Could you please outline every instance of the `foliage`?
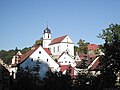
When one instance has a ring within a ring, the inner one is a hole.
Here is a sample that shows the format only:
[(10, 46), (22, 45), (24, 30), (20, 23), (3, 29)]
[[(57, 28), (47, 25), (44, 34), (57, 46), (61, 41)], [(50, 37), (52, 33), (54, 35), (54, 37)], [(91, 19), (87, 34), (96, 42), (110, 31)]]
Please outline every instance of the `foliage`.
[(114, 88), (116, 81), (116, 75), (120, 69), (120, 25), (116, 24), (114, 24), (116, 25), (113, 24), (109, 25), (109, 28), (105, 29), (102, 34), (99, 34), (99, 37), (105, 40), (104, 48), (104, 52), (105, 54), (101, 59), (101, 64), (100, 62), (101, 68), (101, 82), (100, 86), (104, 88)]
[(28, 49), (27, 47), (22, 49), (23, 50), (21, 50), (16, 47), (14, 51), (14, 49), (8, 51), (4, 50), (1, 50), (0, 53), (0, 59), (2, 59), (5, 64), (11, 64), (12, 59), (15, 54), (19, 51), (23, 52), (21, 53), (23, 54), (29, 51), (30, 50), (30, 46)]
[(23, 54), (24, 54), (30, 50), (32, 48), (30, 47), (26, 47), (22, 49), (21, 52)]
[(116, 25), (113, 24), (109, 25), (110, 26), (106, 29), (102, 31), (104, 32), (101, 34), (101, 32), (98, 36), (98, 38), (101, 38), (105, 40), (105, 43), (110, 44), (108, 43), (113, 43), (116, 39), (119, 40), (120, 40), (120, 25), (116, 24), (114, 24)]
[(1, 50), (0, 53), (0, 57), (3, 61), (4, 63), (9, 64), (11, 63), (12, 56), (16, 54), (14, 53), (17, 51), (13, 50), (5, 51), (6, 50)]
[(44, 79), (44, 89), (47, 90), (73, 90), (72, 87), (72, 78), (71, 78), (69, 70), (65, 71), (68, 72), (64, 75), (63, 76), (62, 72), (54, 72), (54, 73), (50, 71), (48, 71), (45, 78)]
[(36, 67), (32, 68), (27, 68), (29, 67), (24, 68), (24, 69), (20, 67), (21, 68), (18, 68), (16, 79), (14, 84), (14, 88), (13, 86), (12, 90), (35, 90), (42, 89), (43, 84), (42, 80), (41, 80), (39, 75), (38, 70), (39, 69), (37, 65)]
[(80, 39), (77, 44), (78, 44), (79, 47), (78, 50), (79, 53), (83, 53), (87, 54), (87, 45), (90, 43), (85, 41), (85, 40)]
[(43, 37), (39, 38), (41, 39), (36, 40), (34, 46), (38, 46), (41, 45), (42, 47), (43, 41)]
[(99, 89), (98, 89), (99, 83), (99, 78), (95, 76), (93, 76), (89, 71), (88, 73), (82, 72), (84, 73), (79, 73), (75, 79), (74, 84), (74, 86), (75, 90), (78, 89), (76, 90), (101, 90)]
[(86, 69), (88, 67), (87, 62), (88, 61), (87, 58), (88, 57), (84, 58), (81, 62), (81, 66), (80, 64), (79, 68), (84, 69)]

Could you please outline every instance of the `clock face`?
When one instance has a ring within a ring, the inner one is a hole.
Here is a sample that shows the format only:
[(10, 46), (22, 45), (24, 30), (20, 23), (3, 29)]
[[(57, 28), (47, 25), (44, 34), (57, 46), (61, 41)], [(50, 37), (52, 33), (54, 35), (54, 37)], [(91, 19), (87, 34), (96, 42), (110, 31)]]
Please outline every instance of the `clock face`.
[(44, 31), (47, 32), (47, 30)]

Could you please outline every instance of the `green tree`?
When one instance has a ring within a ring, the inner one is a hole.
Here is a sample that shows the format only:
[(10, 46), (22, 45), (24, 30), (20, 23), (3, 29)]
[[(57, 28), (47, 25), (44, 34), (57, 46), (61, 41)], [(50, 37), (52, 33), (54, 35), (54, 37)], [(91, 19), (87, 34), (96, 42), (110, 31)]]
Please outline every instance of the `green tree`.
[(120, 25), (116, 24), (111, 24), (107, 29), (103, 30), (103, 32), (101, 35), (100, 33), (98, 37), (104, 39), (105, 41), (104, 47), (104, 51), (105, 55), (101, 58), (100, 67), (101, 65), (101, 79), (100, 83), (101, 82), (99, 86), (103, 88), (111, 88), (115, 87), (116, 74), (117, 74), (120, 69)]
[(26, 47), (21, 50), (22, 54), (24, 54), (30, 50), (32, 48), (30, 47)]
[(83, 53), (87, 54), (87, 45), (90, 43), (85, 41), (85, 40), (80, 39), (77, 44), (78, 44), (79, 48), (79, 52), (78, 50), (79, 53)]
[(39, 72), (40, 67), (39, 67), (37, 63), (36, 66), (32, 68), (26, 67), (27, 68), (18, 67), (18, 68), (15, 81), (14, 83), (14, 87), (11, 88), (11, 90), (43, 90), (43, 81), (40, 79)]
[(36, 40), (34, 46), (38, 46), (41, 45), (42, 47), (43, 41), (43, 37), (42, 37), (38, 40)]
[(1, 50), (0, 53), (0, 57), (3, 61), (3, 62), (7, 64), (11, 64), (11, 60), (14, 55), (16, 54), (15, 50), (8, 50), (10, 51)]

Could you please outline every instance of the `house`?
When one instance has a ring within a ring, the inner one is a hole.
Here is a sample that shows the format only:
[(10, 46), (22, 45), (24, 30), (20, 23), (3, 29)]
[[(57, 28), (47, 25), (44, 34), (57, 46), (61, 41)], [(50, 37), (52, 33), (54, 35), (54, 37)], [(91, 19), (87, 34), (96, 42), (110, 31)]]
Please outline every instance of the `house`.
[(75, 57), (73, 57), (66, 51), (64, 52), (60, 55), (58, 59), (58, 64), (59, 62), (61, 66), (64, 65), (69, 65), (73, 67), (77, 66), (76, 65), (74, 58)]
[[(22, 55), (19, 51), (14, 57), (13, 55), (12, 64), (11, 73), (14, 72), (14, 78), (16, 78), (16, 75), (18, 67), (19, 66), (23, 68), (27, 67), (32, 68), (36, 66), (36, 64), (38, 64), (40, 68), (40, 71), (39, 72), (41, 77), (44, 77), (46, 72), (50, 69), (54, 72), (55, 71), (60, 71), (62, 66), (64, 65), (68, 65), (74, 67), (75, 67), (76, 63), (75, 65), (74, 58), (74, 44), (73, 42), (68, 35), (63, 36), (56, 38), (52, 40), (52, 35), (51, 31), (47, 26), (45, 30), (44, 29), (43, 38), (43, 45), (41, 46), (33, 46), (30, 51), (29, 50), (26, 54)], [(56, 58), (58, 62), (55, 61)]]
[(98, 49), (99, 49), (99, 46), (95, 44), (88, 44), (87, 49), (88, 49), (88, 53), (91, 54), (97, 54), (95, 53), (99, 54), (100, 53)]
[[(49, 49), (44, 48), (40, 46), (33, 46), (30, 51), (29, 50), (26, 54), (22, 55), (19, 59), (15, 58), (17, 59), (17, 63), (16, 61), (15, 64), (12, 64), (12, 70), (16, 75), (17, 71), (17, 66), (19, 66), (23, 68), (27, 67), (32, 68), (36, 66), (36, 64), (38, 64), (40, 68), (40, 69), (39, 73), (41, 77), (44, 77), (45, 73), (49, 70), (49, 67), (52, 71), (56, 71), (59, 70), (59, 65), (54, 61), (50, 55), (51, 54), (49, 50)], [(15, 79), (15, 76), (14, 77)]]

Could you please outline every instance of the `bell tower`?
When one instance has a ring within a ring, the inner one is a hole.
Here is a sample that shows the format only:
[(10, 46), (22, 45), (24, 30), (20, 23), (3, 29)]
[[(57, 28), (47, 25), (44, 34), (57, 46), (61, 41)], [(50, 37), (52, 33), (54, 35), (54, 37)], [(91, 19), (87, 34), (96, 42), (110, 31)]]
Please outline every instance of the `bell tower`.
[(48, 27), (48, 25), (44, 31), (43, 36), (43, 48), (49, 48), (49, 44), (51, 43), (52, 35), (51, 36), (51, 31)]

